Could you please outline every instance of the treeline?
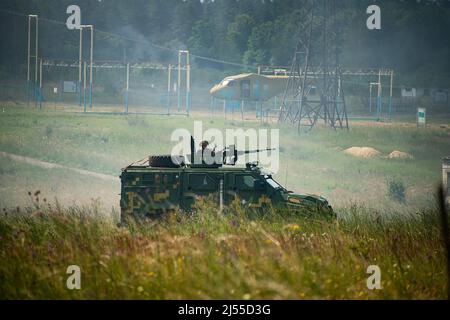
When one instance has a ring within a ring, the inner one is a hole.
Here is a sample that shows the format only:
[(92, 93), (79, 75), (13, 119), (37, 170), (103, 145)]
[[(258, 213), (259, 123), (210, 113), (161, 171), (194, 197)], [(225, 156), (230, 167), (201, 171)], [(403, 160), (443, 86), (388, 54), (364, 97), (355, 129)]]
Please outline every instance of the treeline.
[[(93, 24), (97, 30), (95, 34), (95, 58), (103, 60), (149, 61), (176, 61), (176, 49), (187, 49), (196, 55), (248, 65), (289, 65), (294, 52), (303, 8), (303, 0), (155, 0), (2, 0), (0, 4), (0, 21), (2, 32), (0, 47), (1, 72), (5, 75), (26, 64), (27, 30), (27, 13), (40, 15), (40, 55), (49, 58), (78, 59), (78, 32), (68, 30), (64, 24), (67, 18), (66, 9), (68, 5), (77, 4), (82, 10), (82, 24)], [(340, 38), (341, 65), (349, 67), (393, 67), (405, 83), (425, 86), (450, 86), (450, 2), (433, 0), (411, 1), (389, 0), (380, 1), (370, 0), (336, 0), (336, 19)], [(372, 3), (381, 7), (381, 30), (368, 30), (366, 26), (367, 15), (366, 10)], [(197, 58), (194, 62), (197, 66), (220, 69), (235, 68), (220, 62)]]

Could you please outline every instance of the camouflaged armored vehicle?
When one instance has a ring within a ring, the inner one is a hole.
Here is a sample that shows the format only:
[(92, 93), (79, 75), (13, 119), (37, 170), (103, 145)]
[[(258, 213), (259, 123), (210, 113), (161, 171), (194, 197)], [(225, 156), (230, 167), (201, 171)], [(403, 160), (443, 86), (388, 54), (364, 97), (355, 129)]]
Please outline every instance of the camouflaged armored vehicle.
[(188, 212), (199, 197), (212, 195), (218, 201), (218, 208), (228, 204), (237, 199), (245, 206), (252, 208), (263, 208), (270, 205), (279, 206), (285, 206), (291, 209), (318, 212), (330, 217), (335, 216), (327, 200), (317, 195), (297, 194), (287, 190), (273, 179), (271, 175), (266, 173), (255, 163), (247, 163), (245, 167), (235, 166), (238, 156), (244, 154), (269, 150), (238, 151), (232, 146), (223, 152), (223, 163), (205, 164), (207, 163), (195, 164), (193, 142), (191, 141), (191, 155), (186, 156), (192, 160), (187, 164), (183, 156), (172, 157), (168, 155), (150, 156), (140, 163), (130, 165), (122, 169), (121, 180), (121, 197), (120, 204), (122, 222), (128, 217), (157, 217), (163, 213), (180, 208)]

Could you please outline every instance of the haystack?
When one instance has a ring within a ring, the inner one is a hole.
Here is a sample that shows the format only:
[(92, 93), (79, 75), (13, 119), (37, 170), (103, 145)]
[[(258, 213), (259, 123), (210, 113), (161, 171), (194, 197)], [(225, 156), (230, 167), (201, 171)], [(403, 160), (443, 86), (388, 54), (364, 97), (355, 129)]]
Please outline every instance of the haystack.
[(395, 159), (393, 158), (404, 159), (411, 159), (414, 157), (410, 154), (405, 152), (402, 152), (397, 150), (393, 150), (388, 156), (389, 159)]
[(351, 147), (345, 150), (344, 151), (344, 152), (353, 156), (365, 158), (370, 158), (378, 156), (381, 154), (379, 151), (371, 147)]

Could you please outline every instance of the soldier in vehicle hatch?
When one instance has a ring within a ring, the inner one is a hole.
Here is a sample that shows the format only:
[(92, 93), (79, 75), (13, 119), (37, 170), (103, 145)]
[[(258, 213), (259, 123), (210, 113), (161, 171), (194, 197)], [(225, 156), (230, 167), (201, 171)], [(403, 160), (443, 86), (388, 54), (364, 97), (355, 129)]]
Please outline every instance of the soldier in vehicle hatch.
[(200, 143), (201, 150), (200, 148), (196, 153), (195, 163), (198, 164), (213, 164), (215, 161), (215, 147), (212, 149), (208, 148), (209, 144), (209, 142), (205, 140)]

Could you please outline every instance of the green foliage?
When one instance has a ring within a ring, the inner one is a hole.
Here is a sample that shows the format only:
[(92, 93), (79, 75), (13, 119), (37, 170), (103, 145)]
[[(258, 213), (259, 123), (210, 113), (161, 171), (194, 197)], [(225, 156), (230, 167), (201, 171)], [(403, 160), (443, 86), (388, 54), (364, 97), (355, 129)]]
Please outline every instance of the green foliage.
[(212, 49), (214, 42), (214, 26), (210, 21), (200, 20), (194, 24), (191, 37), (188, 40), (188, 45), (190, 49), (198, 54), (207, 56), (211, 54)]
[(53, 132), (53, 127), (49, 125), (47, 125), (45, 129), (45, 134), (47, 138), (50, 138), (52, 136)]
[[(96, 59), (103, 60), (153, 61), (175, 63), (177, 49), (188, 49), (194, 54), (252, 64), (262, 64), (289, 65), (297, 43), (297, 34), (302, 21), (302, 1), (221, 0), (211, 1), (187, 0), (136, 0), (131, 6), (119, 1), (80, 2), (84, 19), (95, 25), (96, 29), (118, 34), (125, 37), (116, 37), (100, 32), (96, 33), (94, 50)], [(430, 0), (410, 2), (384, 0), (376, 2), (382, 9), (382, 29), (374, 31), (366, 28), (367, 8), (373, 1), (345, 0), (336, 5), (336, 21), (329, 21), (342, 43), (341, 63), (347, 67), (393, 67), (405, 85), (432, 86), (445, 87), (450, 85), (450, 63), (448, 57), (450, 50), (450, 42), (447, 34), (450, 27), (450, 6), (447, 2)], [(14, 26), (3, 36), (0, 54), (0, 77), (12, 79), (25, 72), (26, 42), (19, 40), (26, 38), (27, 26), (22, 16), (0, 13), (3, 27)], [(64, 28), (57, 28), (47, 20), (41, 20), (40, 41), (43, 56), (72, 60), (78, 53), (78, 39), (75, 33)], [(27, 14), (33, 12), (45, 18), (64, 22), (66, 18), (65, 10), (67, 5), (64, 1), (51, 0), (43, 1), (27, 1), (5, 0), (0, 3), (0, 8)], [(224, 69), (230, 67), (194, 59), (197, 66)], [(314, 13), (320, 21), (324, 12), (318, 5)], [(158, 46), (173, 48), (174, 52), (162, 49)], [(318, 37), (313, 36), (314, 43)], [(158, 45), (153, 47), (150, 42)]]
[[(117, 213), (113, 212), (111, 216), (101, 212), (96, 206), (62, 208), (57, 204), (44, 204), (25, 210), (3, 212), (0, 218), (0, 299), (279, 299), (440, 299), (445, 298), (445, 258), (440, 239), (439, 221), (435, 211), (421, 212), (410, 217), (402, 217), (392, 212), (388, 215), (361, 207), (352, 206), (342, 212), (338, 221), (330, 222), (286, 214), (276, 210), (269, 210), (260, 216), (250, 217), (248, 212), (237, 206), (230, 208), (226, 214), (218, 214), (216, 204), (207, 201), (199, 203), (194, 213), (188, 215), (178, 212), (156, 221), (131, 222), (121, 227), (117, 227)], [(67, 277), (66, 268), (73, 263), (81, 267), (81, 290), (68, 290), (65, 285)], [(372, 264), (380, 265), (383, 290), (368, 290), (366, 268)]]
[(271, 41), (273, 33), (273, 22), (267, 22), (263, 24), (252, 29), (252, 32), (249, 38), (248, 43), (248, 49), (244, 55), (244, 63), (251, 65), (253, 64), (260, 65), (264, 64), (269, 66), (271, 57), (270, 54)]
[(388, 189), (388, 194), (390, 198), (400, 202), (404, 202), (405, 200), (405, 194), (406, 188), (403, 182), (404, 181), (402, 181), (398, 179), (392, 178), (387, 181)]
[(242, 56), (246, 50), (250, 35), (252, 31), (254, 24), (254, 20), (250, 15), (246, 14), (237, 14), (233, 22), (229, 25), (227, 33), (227, 39), (235, 49), (240, 56)]
[(129, 126), (147, 127), (148, 127), (148, 123), (147, 123), (146, 119), (145, 119), (141, 117), (135, 116), (128, 116), (127, 119), (126, 119)]

